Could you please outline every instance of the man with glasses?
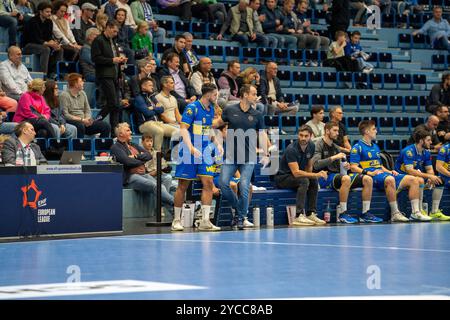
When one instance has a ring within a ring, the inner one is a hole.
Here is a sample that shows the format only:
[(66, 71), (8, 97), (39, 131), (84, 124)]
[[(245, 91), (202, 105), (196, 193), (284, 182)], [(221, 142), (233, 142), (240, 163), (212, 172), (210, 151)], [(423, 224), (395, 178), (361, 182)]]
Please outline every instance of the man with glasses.
[(342, 122), (342, 121), (344, 114), (342, 107), (338, 106), (336, 106), (331, 108), (329, 114), (330, 122), (333, 122), (338, 123), (339, 127), (339, 133), (335, 141), (334, 141), (337, 146), (339, 146), (341, 152), (345, 152), (345, 153), (349, 154), (351, 150), (351, 146), (349, 140), (347, 130), (345, 126)]

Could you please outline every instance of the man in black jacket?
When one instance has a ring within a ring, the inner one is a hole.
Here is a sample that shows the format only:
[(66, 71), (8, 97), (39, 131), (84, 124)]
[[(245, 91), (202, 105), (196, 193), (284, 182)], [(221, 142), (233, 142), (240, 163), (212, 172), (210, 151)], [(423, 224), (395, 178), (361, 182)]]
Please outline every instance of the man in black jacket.
[(95, 64), (96, 70), (97, 83), (107, 103), (103, 106), (96, 120), (103, 120), (109, 113), (111, 128), (115, 128), (118, 124), (120, 120), (120, 100), (119, 75), (121, 71), (121, 65), (127, 63), (127, 58), (120, 55), (118, 47), (115, 40), (119, 30), (119, 27), (116, 21), (108, 21), (105, 30), (102, 35), (96, 37), (91, 46), (91, 54), (92, 60)]
[(328, 29), (331, 40), (335, 39), (335, 35), (337, 31), (342, 31), (347, 32), (350, 22), (350, 5), (349, 0), (333, 0), (332, 4), (331, 13), (331, 18), (330, 25)]
[(436, 108), (441, 105), (450, 106), (450, 73), (445, 73), (442, 77), (440, 84), (435, 84), (432, 88), (429, 96), (426, 102), (426, 111), (431, 113), (435, 113)]
[[(138, 191), (156, 193), (156, 182), (154, 178), (146, 172), (145, 162), (152, 160), (151, 154), (146, 150), (140, 146), (131, 142), (131, 131), (129, 125), (126, 123), (120, 123), (115, 129), (115, 134), (117, 138), (117, 142), (111, 147), (111, 154), (115, 156), (117, 162), (121, 163), (124, 167), (123, 185)], [(173, 196), (167, 192), (162, 192), (162, 203), (167, 209), (172, 210), (173, 204)]]
[(40, 61), (40, 71), (50, 76), (55, 72), (56, 62), (63, 60), (63, 50), (59, 42), (53, 40), (53, 23), (51, 19), (52, 7), (50, 3), (42, 2), (37, 6), (37, 14), (26, 23), (24, 27), (23, 38), (23, 54), (34, 54), (39, 55)]
[(171, 93), (177, 100), (180, 113), (183, 113), (185, 107), (196, 100), (195, 89), (191, 85), (187, 79), (184, 74), (180, 69), (180, 60), (178, 54), (174, 53), (169, 53), (166, 58), (166, 62), (163, 68), (159, 72), (159, 76), (160, 80), (163, 76), (172, 76), (175, 82), (175, 89)]

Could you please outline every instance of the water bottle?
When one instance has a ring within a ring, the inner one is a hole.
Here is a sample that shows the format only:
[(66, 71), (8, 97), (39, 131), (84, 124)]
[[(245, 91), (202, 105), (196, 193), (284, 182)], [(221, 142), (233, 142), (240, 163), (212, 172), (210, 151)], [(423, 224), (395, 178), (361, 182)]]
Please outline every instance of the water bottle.
[(268, 206), (266, 209), (266, 225), (269, 227), (273, 227), (274, 225), (274, 208), (272, 206)]
[(253, 210), (253, 223), (255, 227), (259, 227), (260, 225), (260, 208), (258, 207), (254, 207)]
[(330, 222), (331, 212), (330, 206), (330, 202), (329, 200), (326, 208), (326, 209), (324, 213), (324, 221), (328, 223)]
[(24, 165), (27, 166), (31, 166), (31, 157), (30, 150), (28, 147), (25, 151), (24, 158)]
[(16, 156), (16, 166), (23, 166), (24, 164), (24, 155), (20, 149), (18, 151), (17, 149)]
[(340, 165), (340, 174), (343, 175), (347, 175), (347, 169), (345, 169), (345, 167), (347, 163), (347, 162), (346, 158), (342, 159), (341, 158)]

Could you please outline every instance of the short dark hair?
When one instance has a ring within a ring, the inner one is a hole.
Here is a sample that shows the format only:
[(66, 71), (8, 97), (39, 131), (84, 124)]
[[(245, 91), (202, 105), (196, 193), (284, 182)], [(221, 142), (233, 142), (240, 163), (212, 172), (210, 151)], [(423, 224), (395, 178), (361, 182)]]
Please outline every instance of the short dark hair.
[(179, 55), (178, 54), (174, 52), (170, 52), (166, 57), (165, 59), (166, 63), (173, 60), (176, 57), (180, 58), (179, 57)]
[(369, 128), (376, 125), (376, 124), (374, 120), (363, 120), (359, 123), (358, 127), (359, 133), (362, 135), (364, 135), (364, 132)]
[(115, 20), (109, 19), (106, 24), (106, 28), (109, 28), (118, 27), (116, 28), (120, 29), (120, 27), (119, 23)]
[(420, 141), (420, 140), (424, 139), (429, 136), (431, 136), (431, 132), (425, 129), (419, 129), (413, 133), (413, 140), (415, 143), (419, 143)]
[(64, 7), (68, 8), (68, 4), (64, 1), (58, 0), (60, 1), (55, 1), (52, 6), (52, 10), (53, 14), (57, 14), (56, 13), (62, 6), (66, 6)]
[(361, 33), (359, 31), (355, 31), (351, 33), (351, 35), (352, 37), (356, 35), (361, 36)]
[(447, 108), (449, 107), (446, 105), (438, 105), (435, 110), (434, 113), (436, 116), (438, 112), (442, 112), (442, 110), (444, 107)]
[(182, 34), (178, 34), (180, 35), (176, 35), (174, 39), (176, 41), (178, 41), (180, 39), (186, 39), (186, 37)]
[(246, 93), (248, 94), (250, 91), (251, 87), (254, 87), (256, 89), (254, 85), (250, 84), (243, 84), (240, 90), (239, 89), (239, 94), (240, 98), (243, 98)]
[(115, 11), (114, 15), (114, 19), (117, 19), (117, 15), (119, 11), (123, 11), (125, 13), (125, 17), (127, 17), (127, 11), (123, 8), (119, 8)]
[(153, 135), (152, 135), (148, 133), (144, 133), (141, 138), (142, 142), (143, 141), (147, 139), (151, 139), (154, 140)]
[(14, 135), (15, 133), (16, 137), (20, 137), (22, 135), (23, 131), (25, 128), (27, 124), (28, 124), (32, 125), (30, 123), (26, 121), (23, 121), (19, 123), (14, 129)]
[(51, 3), (47, 2), (41, 2), (37, 7), (37, 12), (42, 11), (49, 8), (52, 9), (52, 7)]
[(228, 62), (227, 65), (227, 70), (230, 70), (233, 65), (235, 64), (239, 64), (239, 61), (237, 60), (232, 60)]
[(324, 127), (325, 132), (327, 130), (329, 130), (334, 127), (339, 127), (339, 124), (338, 123), (333, 121), (330, 121), (326, 123)]
[(312, 106), (311, 110), (310, 111), (311, 116), (313, 116), (313, 115), (325, 110), (323, 106)]
[(145, 77), (139, 81), (139, 88), (142, 88), (142, 84), (143, 85), (148, 82), (149, 82), (149, 81), (153, 83), (154, 86), (154, 82), (153, 79), (146, 77)]
[(217, 86), (215, 84), (211, 83), (205, 83), (207, 84), (203, 84), (201, 89), (202, 93), (202, 95), (207, 95), (205, 94), (215, 91), (213, 90), (217, 90)]
[(448, 72), (446, 73), (444, 73), (441, 78), (441, 84), (443, 85), (445, 81), (449, 78), (450, 78), (450, 73)]
[(297, 135), (299, 132), (306, 131), (311, 135), (313, 134), (313, 131), (311, 127), (307, 125), (302, 125), (299, 129)]

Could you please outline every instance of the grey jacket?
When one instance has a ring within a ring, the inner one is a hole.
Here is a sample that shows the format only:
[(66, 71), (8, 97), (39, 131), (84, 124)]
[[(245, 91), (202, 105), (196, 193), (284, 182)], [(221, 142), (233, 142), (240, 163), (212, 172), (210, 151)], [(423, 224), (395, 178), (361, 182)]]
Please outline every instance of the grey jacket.
[(332, 173), (340, 173), (340, 160), (331, 161), (330, 157), (331, 157), (340, 152), (339, 146), (334, 143), (333, 142), (334, 152), (329, 153), (324, 147), (326, 142), (321, 138), (320, 140), (316, 141), (315, 146), (315, 152), (312, 158), (313, 167), (313, 171), (317, 172), (323, 170), (328, 171)]
[[(8, 165), (16, 165), (16, 154), (18, 150), (22, 148), (21, 142), (16, 137), (12, 137), (5, 141), (2, 151), (2, 158), (3, 164)], [(35, 156), (37, 164), (46, 163), (48, 162), (42, 153), (39, 146), (35, 143), (31, 143), (30, 146)]]

